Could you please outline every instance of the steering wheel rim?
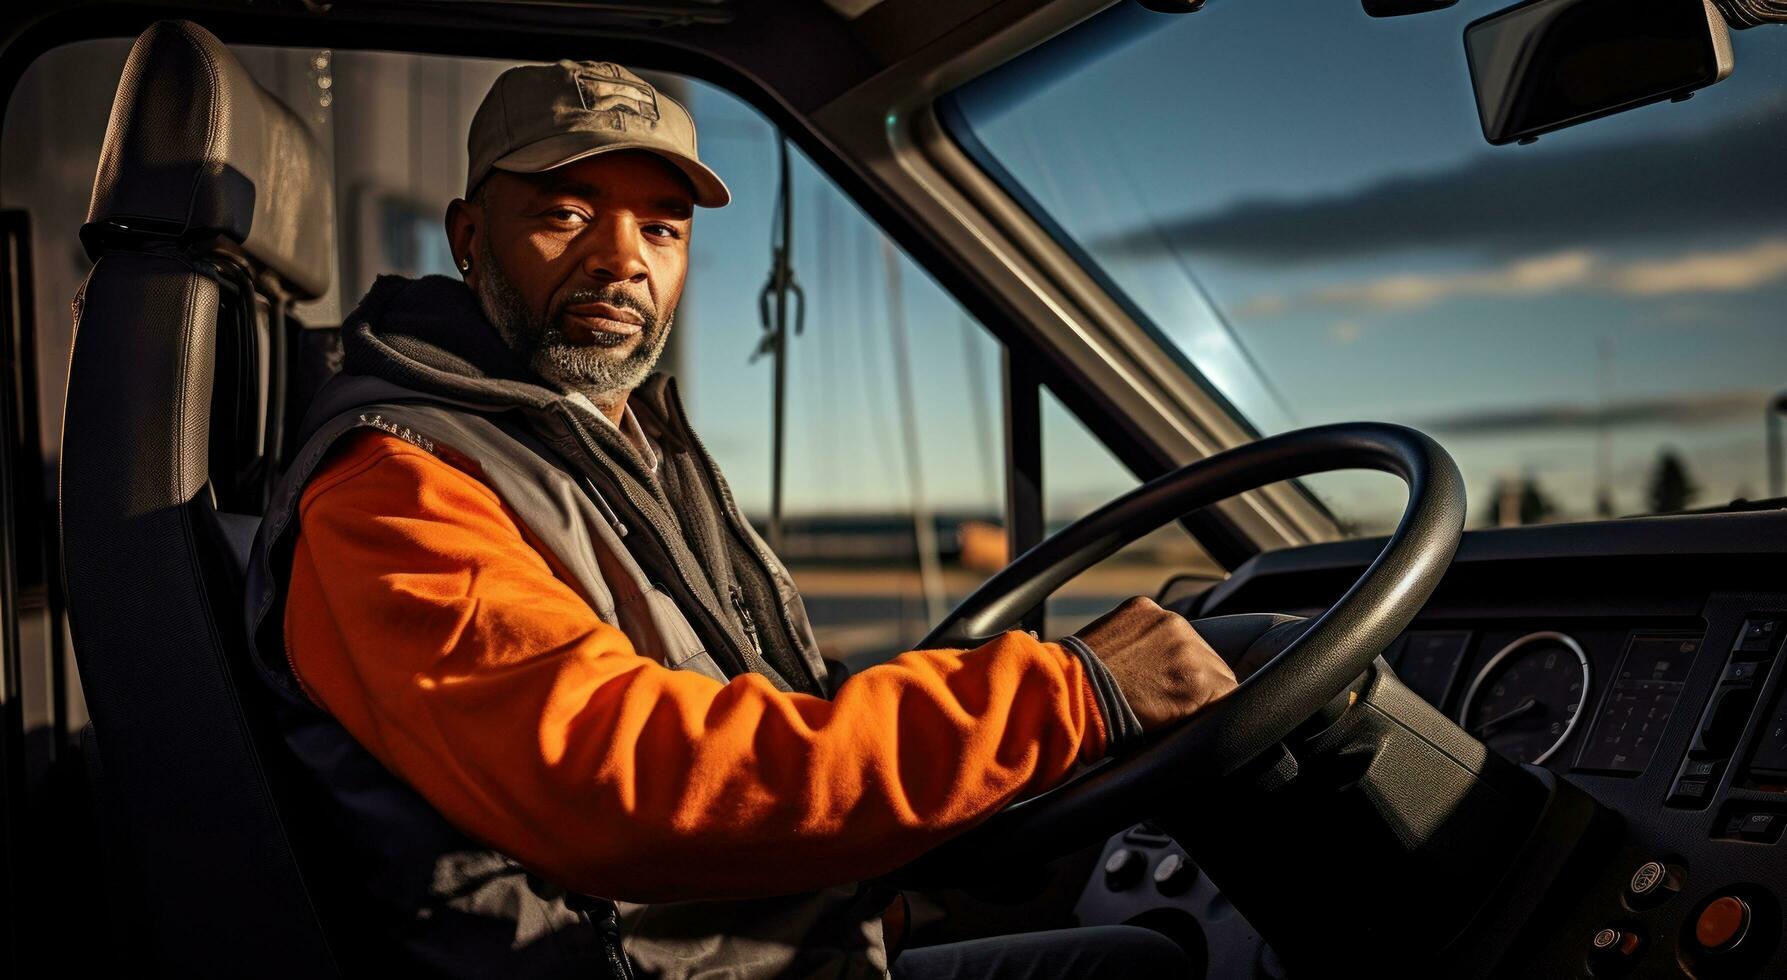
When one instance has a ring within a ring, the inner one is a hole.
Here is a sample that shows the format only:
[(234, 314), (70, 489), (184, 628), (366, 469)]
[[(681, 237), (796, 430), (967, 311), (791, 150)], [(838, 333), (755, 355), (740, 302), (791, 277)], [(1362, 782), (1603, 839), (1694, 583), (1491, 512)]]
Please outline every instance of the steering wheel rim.
[[(1135, 540), (1187, 512), (1271, 483), (1342, 469), (1370, 469), (1397, 475), (1408, 487), (1408, 500), (1397, 527), (1365, 573), (1306, 630), (1223, 699), (1133, 752), (1046, 792), (1006, 808), (974, 829), (921, 857), (895, 876), (904, 881), (959, 877), (965, 869), (1046, 859), (1148, 816), (1188, 786), (1230, 774), (1275, 745), (1347, 688), (1407, 626), (1438, 584), (1456, 552), (1465, 516), (1465, 488), (1457, 466), (1439, 443), (1412, 428), (1384, 423), (1344, 423), (1298, 430), (1268, 437), (1186, 465), (1110, 502), (1052, 535), (982, 584), (934, 629), (918, 648), (970, 647), (991, 638), (1078, 574)], [(1244, 651), (1226, 651), (1234, 662)]]

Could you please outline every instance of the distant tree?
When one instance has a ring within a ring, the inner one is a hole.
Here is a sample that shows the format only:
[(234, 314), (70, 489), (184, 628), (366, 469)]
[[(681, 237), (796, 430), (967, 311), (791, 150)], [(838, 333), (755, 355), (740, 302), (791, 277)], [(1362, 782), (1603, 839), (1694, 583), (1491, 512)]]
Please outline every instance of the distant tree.
[(1555, 503), (1540, 487), (1536, 479), (1529, 476), (1523, 480), (1519, 500), (1519, 519), (1521, 524), (1532, 524), (1540, 522), (1556, 513), (1557, 509)]
[(1699, 490), (1689, 474), (1685, 462), (1675, 450), (1665, 447), (1660, 452), (1648, 484), (1647, 499), (1653, 513), (1663, 513), (1679, 511), (1687, 506)]
[(1501, 479), (1492, 486), (1488, 509), (1488, 523), (1497, 526), (1521, 525), (1539, 523), (1557, 512), (1555, 503), (1532, 475), (1527, 474), (1517, 480)]
[(1595, 513), (1598, 518), (1609, 518), (1614, 516), (1614, 505), (1610, 492), (1604, 488), (1597, 491), (1595, 497)]

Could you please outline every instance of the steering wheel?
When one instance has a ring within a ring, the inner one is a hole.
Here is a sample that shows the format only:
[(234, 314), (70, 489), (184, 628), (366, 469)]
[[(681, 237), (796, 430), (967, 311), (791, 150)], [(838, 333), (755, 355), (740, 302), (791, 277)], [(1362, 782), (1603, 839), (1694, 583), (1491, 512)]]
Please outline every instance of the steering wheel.
[[(928, 853), (893, 876), (904, 883), (960, 878), (965, 869), (1040, 862), (1153, 815), (1174, 798), (1195, 798), (1195, 788), (1235, 772), (1282, 741), (1348, 688), (1407, 626), (1435, 589), (1456, 551), (1465, 515), (1464, 481), (1451, 457), (1434, 440), (1411, 428), (1381, 423), (1346, 423), (1304, 429), (1262, 439), (1186, 465), (1131, 491), (1055, 533), (989, 579), (934, 629), (918, 648), (975, 647), (1010, 626), (1078, 574), (1160, 526), (1198, 508), (1274, 482), (1342, 469), (1371, 469), (1394, 474), (1408, 486), (1408, 499), (1398, 526), (1378, 556), (1345, 594), (1227, 696), (1121, 758), (1113, 759), (1054, 789), (1006, 808), (976, 828)], [(1229, 664), (1238, 664), (1256, 644), (1283, 640), (1285, 616), (1260, 615), (1196, 620), (1192, 624)]]

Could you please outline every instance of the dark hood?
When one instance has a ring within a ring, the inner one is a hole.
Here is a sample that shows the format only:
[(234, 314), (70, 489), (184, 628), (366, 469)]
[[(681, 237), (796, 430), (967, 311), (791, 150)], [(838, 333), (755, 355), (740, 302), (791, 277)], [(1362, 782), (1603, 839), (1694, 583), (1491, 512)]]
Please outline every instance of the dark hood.
[(563, 396), (516, 358), (484, 314), (472, 292), (459, 280), (435, 274), (417, 279), (388, 275), (379, 277), (356, 309), (343, 320), (342, 338), (345, 373), (377, 377), (399, 386), (461, 402), (494, 408), (523, 407), (547, 411), (564, 401)]

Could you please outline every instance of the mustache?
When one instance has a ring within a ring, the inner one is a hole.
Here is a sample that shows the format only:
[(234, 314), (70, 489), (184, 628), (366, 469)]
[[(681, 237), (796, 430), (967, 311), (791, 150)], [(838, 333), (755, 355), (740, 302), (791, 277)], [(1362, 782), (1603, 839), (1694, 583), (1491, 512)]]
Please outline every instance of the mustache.
[(657, 307), (648, 299), (640, 297), (616, 285), (600, 288), (583, 287), (566, 294), (554, 307), (552, 318), (553, 323), (561, 322), (568, 308), (578, 305), (604, 303), (639, 314), (647, 327), (654, 327), (657, 322)]

